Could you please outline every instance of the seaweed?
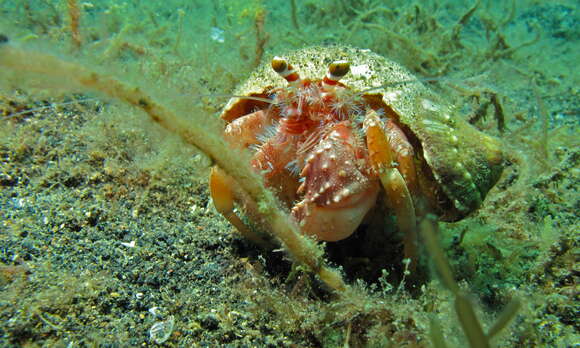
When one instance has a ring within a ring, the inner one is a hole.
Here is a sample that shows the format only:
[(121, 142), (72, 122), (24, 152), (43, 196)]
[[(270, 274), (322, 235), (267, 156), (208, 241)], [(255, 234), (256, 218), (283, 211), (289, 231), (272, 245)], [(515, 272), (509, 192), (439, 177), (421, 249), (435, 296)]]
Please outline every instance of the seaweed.
[[(473, 304), (466, 293), (462, 291), (454, 279), (451, 269), (445, 256), (436, 239), (435, 223), (426, 218), (421, 224), (420, 230), (427, 249), (433, 260), (436, 269), (443, 283), (455, 298), (454, 305), (455, 311), (462, 329), (469, 343), (470, 347), (475, 348), (481, 348), (490, 347), (491, 339), (501, 331), (506, 328), (509, 323), (516, 315), (521, 305), (519, 299), (515, 298), (507, 305), (487, 333), (484, 333), (482, 325), (476, 315)], [(436, 319), (432, 319), (431, 335), (434, 347), (446, 347), (440, 333), (441, 329), (436, 322)]]
[(70, 21), (70, 26), (71, 38), (74, 46), (77, 50), (81, 48), (82, 41), (80, 31), (80, 24), (81, 12), (78, 4), (76, 0), (67, 0), (67, 3)]
[(484, 119), (490, 106), (493, 106), (494, 110), (494, 117), (497, 123), (497, 128), (500, 133), (504, 133), (505, 129), (505, 116), (504, 109), (497, 94), (493, 92), (484, 92), (483, 95), (489, 99), (483, 102), (480, 101), (480, 96), (476, 95), (474, 96), (477, 101), (479, 106), (474, 112), (468, 119), (470, 123), (474, 124), (483, 119)]
[(254, 67), (256, 67), (260, 64), (262, 60), (264, 55), (265, 47), (269, 39), (269, 34), (265, 30), (266, 11), (263, 7), (255, 12), (255, 22), (256, 44), (256, 53), (254, 61)]

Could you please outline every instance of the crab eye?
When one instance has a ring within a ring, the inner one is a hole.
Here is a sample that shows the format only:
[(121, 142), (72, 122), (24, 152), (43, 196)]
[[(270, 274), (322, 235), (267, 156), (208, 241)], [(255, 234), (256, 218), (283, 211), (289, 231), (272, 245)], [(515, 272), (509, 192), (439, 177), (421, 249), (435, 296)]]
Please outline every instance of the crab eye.
[(343, 77), (349, 72), (350, 68), (350, 64), (349, 62), (344, 60), (339, 60), (341, 61), (336, 61), (330, 64), (328, 70), (330, 74), (331, 79), (336, 80), (338, 80)]
[(274, 71), (280, 74), (284, 72), (287, 69), (288, 65), (287, 61), (283, 58), (277, 56), (273, 58), (271, 62), (271, 65)]
[(295, 82), (301, 80), (297, 72), (295, 72), (291, 64), (287, 63), (286, 59), (276, 56), (271, 60), (271, 65), (274, 71), (276, 72), (290, 83)]

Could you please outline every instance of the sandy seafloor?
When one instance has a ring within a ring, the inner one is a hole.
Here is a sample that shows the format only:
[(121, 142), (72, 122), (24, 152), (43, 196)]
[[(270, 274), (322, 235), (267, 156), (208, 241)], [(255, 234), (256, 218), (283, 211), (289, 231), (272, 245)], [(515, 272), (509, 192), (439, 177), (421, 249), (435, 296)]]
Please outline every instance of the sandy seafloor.
[[(0, 95), (0, 347), (134, 347), (139, 346), (200, 347), (437, 347), (429, 333), (435, 322), (449, 347), (469, 346), (453, 309), (453, 297), (432, 272), (421, 275), (413, 292), (400, 287), (402, 265), (389, 265), (383, 278), (357, 282), (358, 273), (346, 274), (352, 290), (342, 297), (333, 296), (315, 277), (292, 264), (283, 250), (262, 251), (241, 238), (211, 204), (206, 183), (211, 163), (206, 156), (148, 120), (139, 110), (89, 91), (72, 90), (56, 80), (9, 70), (2, 66)], [(502, 140), (506, 166), (498, 183), (489, 193), (480, 210), (458, 223), (440, 223), (441, 242), (461, 288), (470, 295), (485, 331), (512, 298), (522, 303), (513, 322), (490, 342), (495, 347), (579, 347), (578, 319), (579, 144), (579, 111), (580, 16), (577, 1), (481, 1), (467, 6), (459, 1), (226, 1), (215, 4), (209, 1), (89, 1), (25, 0), (0, 2), (0, 31), (10, 39), (7, 45), (53, 54), (139, 86), (157, 96), (169, 96), (161, 102), (192, 110), (193, 122), (217, 117), (227, 98), (260, 62), (287, 51), (313, 45), (345, 44), (369, 49), (396, 60), (422, 78), (438, 78), (430, 86), (457, 105), (457, 116), (472, 120), (475, 127)], [(71, 16), (73, 6), (79, 6), (78, 42)], [(501, 106), (506, 129), (499, 131), (496, 106)]]

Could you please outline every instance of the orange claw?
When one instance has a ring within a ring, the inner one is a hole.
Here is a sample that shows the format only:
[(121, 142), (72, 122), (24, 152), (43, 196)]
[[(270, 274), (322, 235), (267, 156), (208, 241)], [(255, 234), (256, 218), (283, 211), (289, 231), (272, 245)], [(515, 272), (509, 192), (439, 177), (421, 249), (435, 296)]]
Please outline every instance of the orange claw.
[(246, 148), (252, 145), (256, 145), (262, 142), (258, 138), (259, 134), (264, 134), (268, 128), (273, 124), (272, 113), (267, 110), (259, 110), (252, 113), (234, 120), (227, 125), (224, 135), (226, 139), (231, 143), (241, 147)]
[(267, 248), (269, 244), (261, 237), (256, 233), (247, 227), (240, 218), (234, 211), (235, 194), (231, 188), (236, 184), (234, 180), (218, 168), (214, 166), (211, 170), (209, 181), (210, 193), (216, 210), (221, 214), (245, 237), (260, 246)]
[(411, 147), (401, 130), (393, 123), (385, 130), (390, 133), (387, 136), (382, 122), (374, 110), (369, 110), (367, 114), (364, 123), (366, 130), (367, 147), (371, 164), (376, 171), (387, 196), (387, 203), (389, 207), (395, 214), (400, 231), (404, 234), (404, 255), (411, 260), (410, 269), (415, 269), (417, 261), (417, 239), (415, 207), (408, 186), (409, 181), (405, 180), (400, 170), (404, 171), (408, 180), (415, 175), (412, 152), (400, 151)]

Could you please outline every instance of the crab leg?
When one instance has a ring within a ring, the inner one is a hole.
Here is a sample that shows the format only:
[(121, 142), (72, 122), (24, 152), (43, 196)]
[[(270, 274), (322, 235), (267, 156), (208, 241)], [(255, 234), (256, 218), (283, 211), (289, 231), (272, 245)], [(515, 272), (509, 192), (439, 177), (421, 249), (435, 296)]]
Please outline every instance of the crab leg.
[[(411, 260), (410, 268), (415, 269), (417, 260), (417, 238), (415, 209), (410, 191), (400, 170), (404, 168), (405, 171), (410, 170), (414, 174), (414, 166), (412, 162), (412, 153), (399, 152), (404, 141), (409, 145), (406, 138), (394, 123), (387, 128), (390, 135), (386, 136), (383, 124), (374, 110), (369, 110), (364, 122), (370, 161), (377, 173), (386, 194), (388, 207), (395, 213), (400, 231), (404, 233), (404, 255)], [(399, 131), (393, 131), (392, 127), (396, 127)], [(396, 168), (402, 164), (404, 166)]]
[(221, 214), (245, 237), (260, 246), (267, 248), (269, 244), (261, 237), (245, 225), (238, 215), (234, 211), (235, 192), (231, 188), (237, 186), (235, 181), (215, 165), (211, 170), (209, 182), (210, 194), (217, 211)]
[(418, 192), (417, 176), (413, 158), (414, 156), (414, 151), (412, 146), (403, 132), (391, 119), (388, 119), (385, 124), (385, 132), (390, 148), (395, 155), (394, 161), (397, 165), (397, 169), (403, 177), (409, 191), (414, 199)]

